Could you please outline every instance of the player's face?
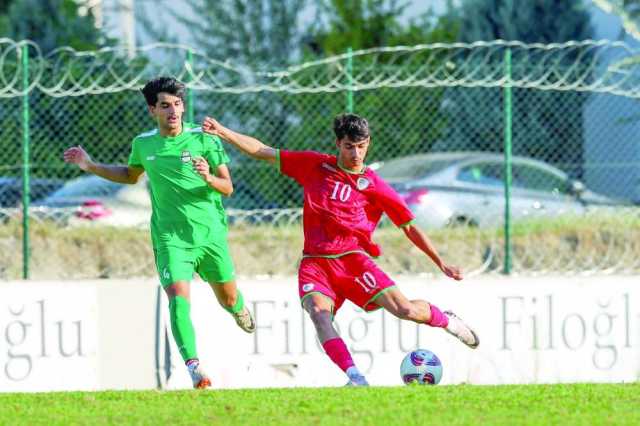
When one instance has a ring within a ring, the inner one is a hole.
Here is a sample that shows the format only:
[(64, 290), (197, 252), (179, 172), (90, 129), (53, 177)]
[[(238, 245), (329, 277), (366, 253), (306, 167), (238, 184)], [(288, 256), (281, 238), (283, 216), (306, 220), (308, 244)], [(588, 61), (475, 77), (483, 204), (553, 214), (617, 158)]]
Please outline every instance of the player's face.
[(181, 98), (167, 93), (162, 92), (158, 94), (158, 99), (156, 105), (149, 107), (151, 113), (156, 119), (161, 130), (168, 131), (177, 130), (181, 128), (182, 118), (184, 111), (184, 105)]
[(341, 166), (349, 170), (357, 172), (361, 171), (364, 166), (364, 162), (370, 142), (370, 137), (359, 141), (353, 141), (346, 137), (335, 141), (339, 151), (338, 156)]

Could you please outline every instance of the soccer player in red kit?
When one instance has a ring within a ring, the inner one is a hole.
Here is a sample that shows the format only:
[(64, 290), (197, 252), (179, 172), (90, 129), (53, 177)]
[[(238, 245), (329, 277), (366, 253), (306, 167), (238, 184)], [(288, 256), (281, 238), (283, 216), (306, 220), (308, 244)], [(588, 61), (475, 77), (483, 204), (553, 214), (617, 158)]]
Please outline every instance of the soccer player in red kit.
[(344, 114), (335, 118), (334, 125), (338, 155), (334, 156), (312, 151), (297, 151), (277, 150), (252, 137), (232, 131), (211, 118), (205, 118), (202, 128), (204, 132), (218, 136), (253, 158), (276, 164), (282, 173), (296, 180), (304, 189), (303, 223), (304, 233), (303, 259), (299, 268), (298, 278), (301, 303), (310, 316), (324, 349), (332, 361), (345, 372), (349, 379), (348, 385), (364, 386), (368, 384), (364, 376), (357, 368), (348, 349), (333, 326), (333, 317), (346, 298), (367, 312), (382, 307), (399, 318), (443, 329), (474, 349), (478, 347), (479, 340), (475, 332), (451, 311), (443, 312), (436, 306), (423, 300), (409, 300), (371, 258), (381, 255), (380, 247), (372, 241), (372, 234), (384, 212), (394, 224), (402, 229), (409, 240), (430, 258), (445, 275), (455, 280), (462, 280), (462, 274), (459, 269), (444, 262), (426, 235), (413, 224), (414, 216), (400, 196), (364, 162), (370, 142), (369, 126), (367, 120), (354, 114)]

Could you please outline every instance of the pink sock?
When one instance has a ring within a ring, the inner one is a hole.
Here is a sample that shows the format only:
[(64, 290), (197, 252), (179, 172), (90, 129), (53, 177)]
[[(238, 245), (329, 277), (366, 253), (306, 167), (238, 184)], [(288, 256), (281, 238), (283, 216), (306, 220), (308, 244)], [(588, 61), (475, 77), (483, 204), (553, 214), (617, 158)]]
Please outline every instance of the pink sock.
[(431, 317), (427, 324), (433, 327), (447, 328), (449, 322), (448, 317), (441, 312), (434, 304), (430, 304)]
[(340, 337), (328, 340), (323, 343), (323, 347), (325, 351), (331, 360), (340, 368), (345, 372), (349, 367), (353, 367), (355, 365), (353, 360), (343, 340)]

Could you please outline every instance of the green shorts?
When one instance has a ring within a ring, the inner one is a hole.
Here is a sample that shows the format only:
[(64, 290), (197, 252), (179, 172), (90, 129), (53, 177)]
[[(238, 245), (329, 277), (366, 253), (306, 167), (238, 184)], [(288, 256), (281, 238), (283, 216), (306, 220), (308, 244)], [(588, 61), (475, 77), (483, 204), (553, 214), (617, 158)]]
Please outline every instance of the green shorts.
[(155, 261), (162, 286), (165, 287), (179, 281), (191, 281), (195, 272), (205, 281), (211, 283), (221, 283), (235, 280), (235, 270), (226, 239), (221, 241), (213, 242), (206, 246), (193, 248), (165, 247), (159, 247), (154, 250)]

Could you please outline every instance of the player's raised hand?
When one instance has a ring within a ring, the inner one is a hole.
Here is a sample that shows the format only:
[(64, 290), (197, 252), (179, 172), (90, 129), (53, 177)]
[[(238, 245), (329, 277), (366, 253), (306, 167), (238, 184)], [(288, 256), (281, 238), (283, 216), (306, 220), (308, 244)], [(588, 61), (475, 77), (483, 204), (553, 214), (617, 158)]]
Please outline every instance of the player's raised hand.
[(64, 152), (63, 157), (65, 162), (78, 165), (80, 169), (87, 171), (90, 162), (91, 164), (91, 159), (87, 152), (79, 145), (68, 149)]
[(202, 124), (202, 130), (206, 133), (213, 135), (222, 137), (222, 131), (224, 128), (218, 121), (210, 117), (205, 117)]
[(194, 169), (205, 181), (209, 178), (210, 174), (210, 167), (207, 161), (207, 160), (202, 157), (195, 157), (192, 161), (194, 168)]
[(463, 279), (462, 271), (457, 267), (455, 266), (443, 265), (441, 269), (444, 274), (449, 277), (453, 279), (458, 281)]

